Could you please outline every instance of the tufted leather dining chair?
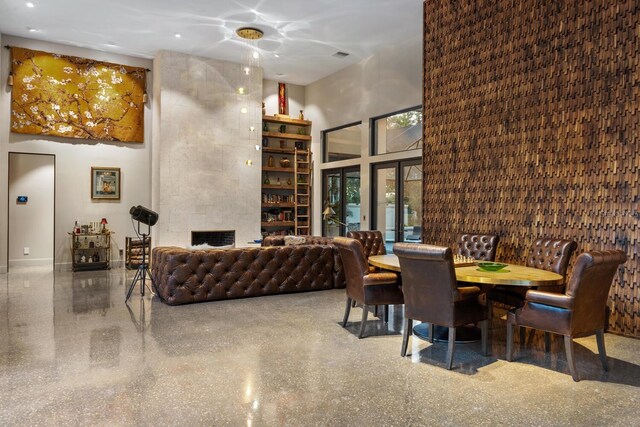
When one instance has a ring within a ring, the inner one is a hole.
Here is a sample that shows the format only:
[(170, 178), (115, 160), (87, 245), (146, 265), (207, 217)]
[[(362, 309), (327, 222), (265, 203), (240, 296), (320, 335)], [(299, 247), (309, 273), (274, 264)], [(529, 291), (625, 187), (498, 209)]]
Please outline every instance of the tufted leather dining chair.
[(471, 234), (464, 233), (458, 235), (457, 242), (457, 254), (479, 260), (490, 262), (494, 261), (495, 259), (499, 239), (499, 235), (493, 235)]
[(417, 243), (395, 243), (393, 249), (399, 260), (403, 278), (403, 289), (405, 304), (405, 320), (401, 356), (406, 356), (409, 337), (412, 333), (413, 319), (430, 323), (430, 341), (433, 341), (433, 324), (448, 327), (448, 346), (447, 369), (451, 369), (453, 358), (457, 326), (462, 326), (472, 323), (479, 323), (481, 329), (483, 354), (487, 355), (487, 336), (488, 332), (486, 311), (477, 298), (481, 291), (477, 286), (458, 287), (454, 267), (452, 249)]
[(573, 354), (573, 338), (586, 336), (595, 334), (600, 358), (604, 371), (608, 370), (604, 340), (605, 310), (609, 292), (615, 274), (619, 265), (623, 264), (627, 258), (624, 252), (616, 250), (594, 251), (581, 254), (577, 259), (565, 293), (559, 293), (531, 290), (527, 292), (525, 301), (522, 307), (508, 313), (507, 322), (507, 360), (512, 361), (513, 333), (514, 327), (527, 327), (563, 335), (569, 368), (574, 381), (579, 381)]
[[(577, 246), (576, 242), (572, 240), (568, 240), (548, 238), (538, 238), (528, 250), (526, 266), (551, 271), (565, 277), (570, 259)], [(520, 287), (496, 286), (487, 293), (487, 304), (491, 319), (491, 306), (492, 302), (498, 302), (513, 307), (520, 307), (524, 303), (525, 295), (530, 288), (524, 287)], [(564, 292), (564, 283), (556, 287), (545, 287), (544, 291), (553, 292)]]
[(385, 255), (387, 252), (384, 243), (385, 243), (381, 231), (375, 230), (368, 231), (349, 231), (346, 236), (357, 240), (362, 244), (364, 253), (365, 259), (373, 255)]
[(347, 300), (342, 326), (345, 327), (350, 313), (351, 306), (353, 301), (361, 304), (363, 309), (359, 338), (363, 337), (366, 326), (369, 305), (377, 305), (402, 304), (404, 300), (402, 291), (397, 282), (397, 275), (392, 272), (383, 272), (373, 273), (369, 271), (364, 255), (363, 245), (357, 240), (351, 238), (335, 237), (334, 242), (340, 253), (345, 273)]

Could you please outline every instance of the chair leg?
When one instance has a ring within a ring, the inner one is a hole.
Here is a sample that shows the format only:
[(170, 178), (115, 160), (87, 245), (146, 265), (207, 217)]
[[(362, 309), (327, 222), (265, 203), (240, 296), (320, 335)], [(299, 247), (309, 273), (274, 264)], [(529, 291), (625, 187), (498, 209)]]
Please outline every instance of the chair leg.
[(526, 343), (526, 328), (525, 328), (521, 326), (519, 328), (520, 344), (522, 345)]
[(448, 333), (448, 354), (447, 369), (450, 370), (452, 369), (452, 365), (455, 345), (456, 329), (455, 327), (450, 327)]
[(489, 356), (488, 345), (488, 327), (489, 319), (479, 322), (479, 324), (481, 331), (481, 332), (482, 354), (485, 356)]
[(487, 313), (488, 318), (491, 323), (493, 323), (493, 307), (492, 300), (487, 299), (486, 301)]
[(378, 311), (378, 305), (375, 305), (374, 308), (374, 316), (378, 317), (379, 316)]
[(429, 342), (432, 343), (433, 343), (434, 340), (435, 328), (433, 323), (430, 323), (429, 326)]
[(550, 333), (545, 331), (544, 334), (544, 348), (546, 353), (548, 353), (550, 351), (551, 343), (551, 335)]
[(404, 357), (406, 356), (409, 338), (412, 334), (413, 323), (413, 319), (405, 318), (404, 325), (403, 339), (401, 351), (401, 356)]
[(357, 302), (356, 302), (355, 298), (352, 302), (352, 307), (356, 307)]
[(569, 367), (570, 372), (574, 381), (578, 382), (579, 380), (577, 373), (576, 367), (575, 366), (574, 359), (573, 342), (572, 337), (567, 335), (568, 336), (564, 336), (565, 350)]
[(350, 312), (352, 301), (353, 300), (349, 297), (347, 297), (346, 307), (342, 324), (342, 327), (346, 327), (346, 326)]
[(510, 323), (507, 323), (507, 327), (506, 348), (506, 357), (507, 361), (511, 362), (512, 360), (513, 346), (513, 331), (514, 325)]
[(384, 323), (388, 323), (389, 319), (389, 306), (388, 304), (384, 306), (383, 319)]
[(368, 305), (364, 304), (363, 305), (362, 311), (363, 309), (361, 324), (359, 335), (358, 337), (359, 339), (363, 338), (364, 332), (365, 331), (368, 314)]
[(609, 369), (606, 353), (605, 345), (604, 340), (604, 330), (600, 330), (596, 331), (596, 336), (599, 355), (603, 368), (606, 371), (610, 370)]

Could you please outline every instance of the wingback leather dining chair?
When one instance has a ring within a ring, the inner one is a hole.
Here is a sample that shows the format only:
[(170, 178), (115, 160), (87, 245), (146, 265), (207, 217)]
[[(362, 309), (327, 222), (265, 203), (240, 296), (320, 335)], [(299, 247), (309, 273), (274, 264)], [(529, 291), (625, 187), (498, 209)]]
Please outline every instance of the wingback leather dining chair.
[[(548, 238), (537, 238), (528, 250), (526, 265), (530, 267), (547, 270), (557, 273), (565, 278), (570, 259), (577, 247), (576, 242), (572, 240)], [(526, 287), (502, 286), (496, 286), (487, 292), (487, 303), (489, 318), (492, 319), (492, 302), (498, 302), (511, 307), (521, 307), (524, 303), (526, 291), (533, 288)], [(554, 287), (545, 287), (544, 290), (550, 292), (564, 292), (564, 280), (562, 284)], [(549, 347), (549, 337), (546, 333), (545, 338), (546, 347)]]
[(458, 287), (454, 267), (452, 249), (417, 243), (396, 243), (393, 247), (394, 253), (398, 256), (403, 278), (403, 288), (405, 307), (405, 320), (401, 356), (406, 356), (409, 337), (412, 333), (413, 319), (430, 323), (430, 341), (433, 341), (433, 324), (448, 327), (448, 346), (447, 369), (451, 369), (452, 365), (457, 327), (478, 322), (481, 328), (483, 354), (487, 355), (487, 337), (488, 331), (486, 310), (478, 301), (477, 296), (481, 293), (477, 286)]
[(342, 326), (345, 327), (350, 313), (352, 301), (361, 304), (363, 309), (359, 338), (363, 337), (366, 326), (369, 306), (376, 305), (402, 304), (404, 300), (402, 291), (397, 282), (397, 275), (392, 272), (370, 272), (364, 256), (364, 250), (360, 241), (350, 238), (336, 237), (333, 242), (338, 248), (343, 264), (346, 282), (347, 301)]
[(608, 370), (604, 340), (604, 331), (607, 299), (612, 282), (619, 265), (623, 264), (627, 258), (624, 252), (616, 250), (586, 252), (580, 255), (577, 259), (565, 293), (557, 293), (533, 290), (527, 292), (525, 302), (522, 307), (508, 313), (507, 322), (507, 360), (512, 361), (514, 327), (526, 327), (563, 335), (569, 368), (574, 381), (579, 381), (574, 359), (573, 338), (596, 334), (599, 355), (604, 371)]
[(499, 239), (499, 235), (490, 235), (461, 233), (457, 236), (457, 254), (479, 260), (490, 262), (496, 261), (495, 260)]

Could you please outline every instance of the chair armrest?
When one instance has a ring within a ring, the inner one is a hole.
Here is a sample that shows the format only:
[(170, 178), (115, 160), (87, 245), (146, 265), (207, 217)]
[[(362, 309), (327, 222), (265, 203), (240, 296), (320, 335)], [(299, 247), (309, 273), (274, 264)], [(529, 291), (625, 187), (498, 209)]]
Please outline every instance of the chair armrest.
[(457, 301), (459, 301), (476, 298), (481, 292), (480, 288), (476, 286), (467, 286), (463, 287), (457, 287), (458, 296), (457, 297)]
[(397, 274), (390, 272), (381, 272), (377, 273), (372, 273), (368, 274), (363, 277), (363, 282), (364, 286), (392, 284), (397, 282)]
[(526, 301), (538, 303), (552, 306), (561, 308), (565, 308), (569, 309), (573, 308), (573, 298), (570, 297), (564, 294), (556, 293), (534, 290), (529, 290), (526, 294)]

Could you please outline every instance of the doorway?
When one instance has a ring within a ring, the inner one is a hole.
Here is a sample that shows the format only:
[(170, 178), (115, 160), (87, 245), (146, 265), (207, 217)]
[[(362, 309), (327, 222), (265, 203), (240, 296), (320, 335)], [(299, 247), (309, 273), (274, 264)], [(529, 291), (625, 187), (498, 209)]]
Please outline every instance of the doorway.
[(407, 160), (381, 163), (373, 166), (372, 181), (372, 229), (380, 230), (383, 234), (387, 253), (392, 253), (392, 247), (394, 242), (420, 242), (422, 231), (421, 227), (422, 215), (422, 190), (423, 168), (421, 158)]
[(55, 155), (9, 152), (8, 167), (8, 256), (7, 265), (9, 269), (35, 267), (53, 270), (54, 263), (55, 207)]
[(355, 167), (343, 168), (327, 170), (323, 171), (323, 200), (322, 235), (328, 237), (345, 236), (348, 231), (359, 230), (361, 214), (360, 209), (360, 172), (359, 165)]

